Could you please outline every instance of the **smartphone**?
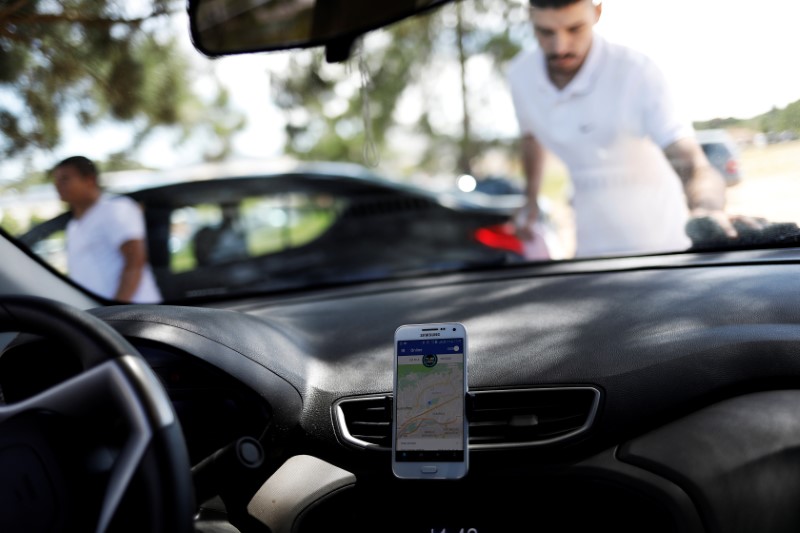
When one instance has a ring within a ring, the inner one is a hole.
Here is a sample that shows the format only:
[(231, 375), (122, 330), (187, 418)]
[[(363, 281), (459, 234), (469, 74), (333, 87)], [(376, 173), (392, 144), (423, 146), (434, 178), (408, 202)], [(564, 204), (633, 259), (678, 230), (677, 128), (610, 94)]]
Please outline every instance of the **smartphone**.
[(409, 479), (456, 479), (464, 477), (468, 470), (468, 423), (465, 415), (467, 386), (467, 336), (465, 327), (459, 323), (405, 324), (396, 330), (394, 340), (394, 386), (392, 426), (392, 467), (395, 477)]

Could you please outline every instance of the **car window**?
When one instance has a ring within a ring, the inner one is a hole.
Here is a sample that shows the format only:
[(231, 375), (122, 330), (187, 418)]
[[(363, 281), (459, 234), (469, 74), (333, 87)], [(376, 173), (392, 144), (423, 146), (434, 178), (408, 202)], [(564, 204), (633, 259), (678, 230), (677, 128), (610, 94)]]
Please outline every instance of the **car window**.
[(332, 196), (326, 195), (315, 196), (296, 193), (292, 194), (249, 198), (244, 200), (241, 207), (241, 216), (248, 235), (249, 254), (253, 256), (263, 255), (303, 246), (316, 240), (334, 223), (338, 213), (342, 208), (342, 202), (337, 202)]
[(299, 193), (243, 197), (235, 203), (222, 204), (204, 203), (181, 207), (171, 212), (169, 226), (170, 272), (179, 273), (204, 267), (251, 259), (281, 252), (306, 245), (319, 238), (334, 222), (342, 205), (330, 196), (316, 196)]
[[(37, 26), (40, 37), (15, 29), (0, 34), (5, 59), (0, 76), (0, 150), (0, 225), (58, 271), (70, 277), (63, 214), (75, 209), (56, 187), (53, 166), (70, 156), (86, 156), (96, 164), (105, 195), (128, 195), (140, 204), (150, 267), (167, 302), (211, 294), (233, 294), (441, 272), (610, 257), (763, 248), (797, 244), (800, 213), (794, 200), (800, 193), (800, 76), (793, 65), (793, 22), (800, 17), (800, 5), (773, 0), (756, 10), (732, 2), (676, 0), (664, 12), (637, 0), (606, 0), (586, 42), (577, 31), (565, 33), (568, 50), (558, 58), (547, 38), (558, 31), (558, 20), (543, 19), (548, 31), (536, 33), (529, 2), (514, 0), (464, 0), (357, 38), (347, 53), (322, 47), (208, 59), (191, 45), (185, 2), (145, 0), (130, 6), (109, 2), (36, 3), (22, 15), (3, 10), (0, 23), (5, 29)], [(736, 238), (710, 223), (711, 214), (724, 213)], [(693, 187), (708, 168), (714, 168), (711, 186)], [(694, 197), (695, 191), (712, 191), (715, 197)], [(743, 40), (741, 26), (756, 32)], [(699, 147), (705, 159), (691, 159)], [(528, 169), (542, 169), (534, 179)]]

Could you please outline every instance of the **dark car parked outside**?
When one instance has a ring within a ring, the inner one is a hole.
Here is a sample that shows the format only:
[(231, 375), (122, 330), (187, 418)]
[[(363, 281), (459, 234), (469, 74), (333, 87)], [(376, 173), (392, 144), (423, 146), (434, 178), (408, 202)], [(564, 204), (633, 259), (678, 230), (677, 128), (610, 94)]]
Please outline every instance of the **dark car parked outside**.
[[(196, 176), (217, 176), (192, 182), (167, 175), (160, 177), (166, 184), (154, 185), (152, 177), (141, 181), (151, 185), (126, 193), (143, 206), (147, 225), (149, 258), (165, 300), (287, 288), (381, 278), (386, 276), (409, 275), (422, 271), (477, 267), (523, 261), (522, 247), (510, 222), (515, 207), (489, 204), (452, 194), (433, 192), (385, 179), (358, 165), (330, 163), (304, 163), (278, 171), (251, 171), (229, 173), (231, 169), (203, 167)], [(70, 215), (65, 213), (33, 228), (19, 239), (33, 250), (53, 250), (53, 235), (63, 251), (63, 231)]]

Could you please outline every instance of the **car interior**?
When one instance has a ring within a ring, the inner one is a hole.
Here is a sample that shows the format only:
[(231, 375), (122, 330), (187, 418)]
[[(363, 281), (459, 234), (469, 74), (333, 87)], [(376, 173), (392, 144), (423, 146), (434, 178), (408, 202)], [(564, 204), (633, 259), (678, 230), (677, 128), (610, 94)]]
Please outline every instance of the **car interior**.
[[(210, 294), (158, 304), (126, 304), (92, 295), (47, 264), (4, 228), (0, 232), (0, 531), (311, 532), (319, 531), (453, 533), (526, 531), (785, 532), (800, 530), (800, 249), (795, 237), (655, 254), (505, 264), (231, 294)], [(467, 404), (469, 471), (462, 479), (398, 479), (392, 472), (394, 330), (403, 324), (463, 323), (469, 339)], [(293, 2), (298, 11), (269, 13), (273, 24), (284, 16), (304, 17), (306, 35), (282, 27), (259, 42), (244, 14), (229, 19), (232, 36), (202, 34), (215, 25), (207, 18), (240, 4), (232, 0), (190, 0), (188, 7), (196, 47), (208, 56), (322, 45), (331, 61), (348, 54), (358, 34), (431, 9), (437, 2), (405, 2), (381, 14), (377, 3), (351, 2), (368, 10), (361, 27), (353, 27), (353, 17), (336, 33), (332, 14), (324, 30), (307, 25), (312, 2)], [(353, 6), (344, 0), (329, 15)]]

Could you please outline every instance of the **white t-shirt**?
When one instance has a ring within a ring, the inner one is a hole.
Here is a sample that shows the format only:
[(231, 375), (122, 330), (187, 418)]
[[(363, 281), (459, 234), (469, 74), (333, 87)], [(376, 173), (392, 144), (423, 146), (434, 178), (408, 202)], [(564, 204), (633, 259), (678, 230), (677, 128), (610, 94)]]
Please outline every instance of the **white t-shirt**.
[(519, 54), (509, 65), (508, 78), (521, 133), (531, 135), (563, 161), (568, 168), (573, 187), (573, 203), (576, 227), (576, 256), (661, 252), (684, 250), (692, 244), (685, 233), (688, 211), (681, 181), (663, 154), (663, 149), (680, 139), (695, 135), (691, 125), (677, 114), (663, 74), (649, 58), (628, 48), (609, 42), (595, 33), (592, 46), (584, 64), (573, 80), (560, 91), (553, 85), (547, 74), (545, 54), (539, 48)]
[[(118, 288), (124, 262), (120, 247), (129, 240), (146, 239), (144, 216), (141, 209), (132, 199), (122, 196), (110, 196), (102, 194), (96, 203), (86, 211), (80, 219), (72, 219), (67, 223), (66, 234), (68, 270), (70, 277), (76, 282), (87, 289), (101, 296), (113, 299)], [(161, 301), (161, 295), (154, 278), (149, 262), (145, 267), (141, 280), (131, 301), (138, 303), (156, 303)]]

